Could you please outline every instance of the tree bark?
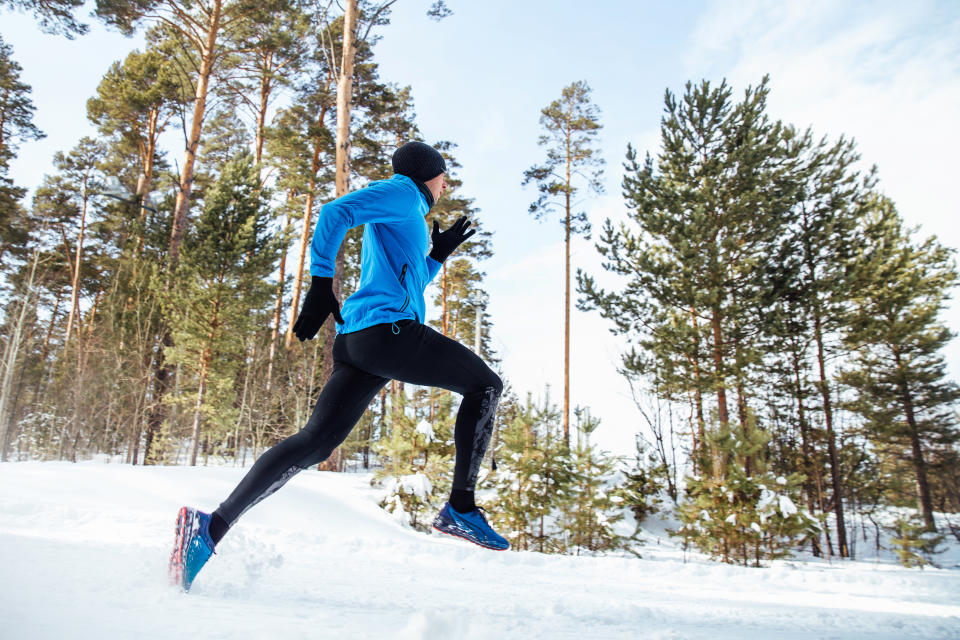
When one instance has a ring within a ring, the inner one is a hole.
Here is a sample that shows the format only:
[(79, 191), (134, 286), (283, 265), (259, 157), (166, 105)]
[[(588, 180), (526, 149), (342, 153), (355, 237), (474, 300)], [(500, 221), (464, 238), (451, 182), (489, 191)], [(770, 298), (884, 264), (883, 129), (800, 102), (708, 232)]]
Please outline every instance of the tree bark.
[(189, 455), (190, 459), (189, 466), (196, 466), (201, 434), (202, 420), (202, 410), (206, 387), (207, 376), (211, 354), (209, 345), (204, 351), (201, 364), (200, 377), (197, 401), (195, 407), (193, 422), (192, 441)]
[[(150, 111), (147, 134), (146, 138), (147, 142), (141, 151), (143, 168), (142, 179), (138, 181), (137, 194), (141, 205), (140, 210), (140, 219), (144, 232), (146, 226), (147, 210), (144, 206), (151, 192), (157, 140), (159, 133), (159, 108), (155, 108)], [(138, 241), (135, 255), (139, 256), (143, 250), (145, 238), (145, 233), (141, 231)]]
[[(201, 61), (195, 93), (195, 100), (189, 136), (185, 147), (184, 162), (177, 195), (166, 265), (168, 287), (178, 260), (189, 211), (195, 161), (200, 142), (203, 122), (206, 111), (206, 100), (217, 54), (216, 46), (221, 24), (223, 0), (212, 0), (204, 41), (199, 50)], [(145, 448), (144, 465), (149, 462), (151, 445), (165, 417), (163, 399), (166, 392), (169, 369), (165, 362), (164, 350), (174, 344), (168, 327), (163, 326), (157, 354), (153, 406), (149, 416)]]
[[(357, 0), (348, 0), (345, 4), (343, 46), (337, 92), (336, 168), (335, 177), (336, 198), (349, 192), (351, 135), (350, 131), (352, 104), (353, 72), (354, 72), (357, 7)], [(324, 386), (333, 372), (332, 351), (336, 333), (336, 324), (332, 320), (324, 328), (323, 363), (322, 378)], [(335, 272), (333, 280), (333, 291), (338, 300), (342, 300), (342, 292), (344, 261), (344, 251), (342, 245), (337, 253)], [(342, 470), (343, 455), (340, 446), (331, 455), (338, 472)]]
[(927, 476), (926, 465), (923, 455), (918, 426), (915, 414), (913, 396), (906, 382), (899, 347), (893, 346), (893, 352), (898, 371), (898, 385), (900, 389), (901, 401), (909, 429), (913, 463), (916, 475), (916, 482), (921, 514), (927, 531), (933, 532), (937, 531), (933, 515), (932, 499)]
[(829, 459), (830, 459), (833, 494), (833, 506), (837, 524), (837, 541), (839, 554), (842, 559), (849, 556), (844, 515), (843, 510), (842, 489), (835, 433), (833, 427), (832, 405), (829, 393), (829, 387), (826, 374), (821, 321), (818, 305), (814, 304), (814, 325), (820, 381), (818, 386), (823, 400)]
[(564, 284), (565, 288), (564, 309), (564, 391), (563, 414), (564, 444), (568, 450), (570, 445), (569, 431), (570, 361), (570, 248), (571, 226), (571, 169), (572, 157), (570, 124), (568, 115), (566, 134), (565, 215), (565, 267)]
[[(69, 343), (70, 335), (78, 314), (79, 277), (85, 231), (86, 216), (88, 201), (86, 190), (86, 179), (85, 177), (83, 188), (80, 228), (77, 241), (77, 249), (74, 257), (73, 272), (71, 278), (71, 303), (64, 342), (64, 348)], [(77, 348), (79, 353), (80, 347), (80, 330), (77, 335), (78, 342)]]
[(200, 50), (200, 67), (195, 94), (195, 100), (189, 137), (185, 148), (184, 161), (176, 203), (168, 256), (169, 265), (174, 266), (177, 262), (188, 215), (192, 190), (194, 167), (201, 137), (202, 127), (205, 115), (207, 95), (217, 53), (216, 46), (219, 33), (222, 14), (222, 0), (212, 0), (212, 4), (204, 42)]
[[(288, 247), (286, 241), (284, 243), (281, 256), (272, 325), (270, 346), (269, 350), (266, 388), (268, 395), (272, 388), (273, 369), (277, 351), (277, 345), (279, 337), (279, 325), (282, 314), (284, 284)], [(284, 238), (287, 234), (291, 223), (291, 216), (288, 208), (284, 230)], [(291, 189), (288, 195), (288, 202), (292, 200), (295, 194)]]
[[(294, 336), (293, 329), (299, 310), (299, 305), (303, 279), (303, 272), (310, 241), (310, 228), (312, 221), (312, 213), (317, 185), (316, 179), (320, 166), (321, 142), (318, 136), (314, 141), (314, 145), (311, 169), (303, 215), (303, 226), (301, 231), (300, 248), (297, 264), (293, 277), (292, 293), (288, 327), (285, 336), (285, 347), (288, 351), (292, 348)], [(317, 121), (319, 126), (322, 126), (325, 120), (327, 109), (323, 108)]]
[(272, 80), (271, 76), (273, 56), (273, 52), (266, 52), (264, 55), (266, 59), (261, 66), (261, 75), (259, 87), (259, 102), (256, 117), (255, 142), (255, 160), (257, 165), (261, 165), (262, 154), (264, 143), (264, 138), (265, 122), (269, 99), (272, 89)]
[(26, 318), (26, 311), (30, 302), (37, 265), (39, 261), (39, 248), (35, 247), (28, 283), (16, 322), (8, 339), (2, 378), (0, 378), (0, 423), (2, 431), (0, 435), (0, 460), (7, 461), (7, 450), (6, 445), (9, 435), (9, 423), (5, 419), (9, 403), (14, 370), (19, 355), (21, 338)]

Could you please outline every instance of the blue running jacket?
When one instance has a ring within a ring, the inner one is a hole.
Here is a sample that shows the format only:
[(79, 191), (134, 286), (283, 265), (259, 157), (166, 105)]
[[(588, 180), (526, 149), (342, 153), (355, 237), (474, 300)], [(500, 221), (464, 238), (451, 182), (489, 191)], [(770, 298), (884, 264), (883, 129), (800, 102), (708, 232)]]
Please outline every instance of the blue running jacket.
[(365, 224), (362, 242), (360, 287), (342, 303), (341, 314), (345, 322), (336, 325), (337, 333), (350, 333), (377, 324), (409, 318), (425, 323), (425, 308), (424, 291), (440, 269), (440, 263), (428, 256), (430, 236), (425, 216), (428, 210), (426, 200), (411, 178), (398, 174), (387, 180), (373, 181), (364, 188), (347, 194), (324, 205), (321, 209), (311, 244), (311, 276), (334, 277), (336, 255), (348, 229)]

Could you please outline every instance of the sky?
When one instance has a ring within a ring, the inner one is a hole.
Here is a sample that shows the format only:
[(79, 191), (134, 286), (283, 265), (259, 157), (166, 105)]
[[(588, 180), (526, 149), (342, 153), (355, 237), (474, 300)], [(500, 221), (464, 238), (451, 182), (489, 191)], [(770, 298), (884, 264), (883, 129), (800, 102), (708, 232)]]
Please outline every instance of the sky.
[[(502, 361), (502, 375), (522, 397), (543, 398), (548, 384), (552, 402), (563, 403), (563, 231), (557, 216), (538, 223), (526, 210), (536, 196), (534, 186), (521, 187), (523, 170), (543, 161), (545, 150), (538, 146), (540, 112), (572, 82), (585, 79), (602, 114), (598, 146), (605, 163), (604, 194), (583, 200), (581, 207), (597, 230), (605, 219), (628, 220), (620, 189), (627, 144), (656, 156), (665, 90), (682, 95), (686, 81), (729, 82), (736, 96), (770, 74), (769, 115), (833, 140), (842, 135), (855, 139), (865, 168), (877, 164), (881, 190), (895, 201), (904, 219), (923, 237), (935, 234), (943, 245), (960, 250), (955, 157), (960, 141), (960, 2), (836, 2), (813, 0), (666, 3), (597, 0), (587, 11), (583, 3), (536, 0), (524, 2), (447, 0), (454, 14), (438, 23), (426, 17), (429, 0), (404, 0), (395, 5), (389, 25), (380, 28), (375, 54), (382, 80), (412, 87), (420, 129), (428, 142), (456, 142), (463, 196), (474, 198), (481, 225), (493, 233), (494, 256), (478, 266), (487, 276), (493, 347)], [(142, 44), (142, 37), (127, 38), (93, 23), (91, 33), (73, 41), (41, 33), (31, 17), (2, 10), (0, 33), (13, 48), (38, 109), (35, 122), (49, 137), (23, 145), (11, 171), (16, 184), (34, 187), (50, 169), (53, 152), (71, 148), (81, 136), (96, 133), (85, 117), (85, 105), (109, 65)], [(629, 454), (643, 422), (626, 381), (616, 372), (625, 343), (597, 313), (571, 310), (571, 406), (585, 406), (602, 422), (593, 440), (611, 452)], [(593, 240), (575, 238), (571, 262), (609, 288), (618, 282), (603, 271)], [(954, 339), (945, 352), (951, 377), (960, 381), (960, 341)], [(960, 303), (954, 301), (942, 317), (949, 328), (960, 331)]]

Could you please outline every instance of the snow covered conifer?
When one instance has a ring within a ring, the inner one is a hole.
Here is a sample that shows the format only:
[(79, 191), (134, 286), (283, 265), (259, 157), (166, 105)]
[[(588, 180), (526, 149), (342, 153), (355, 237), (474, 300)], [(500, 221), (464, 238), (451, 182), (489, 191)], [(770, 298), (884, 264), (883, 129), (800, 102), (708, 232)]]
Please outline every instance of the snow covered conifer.
[(500, 430), (500, 446), (497, 453), (498, 469), (491, 475), (490, 484), (496, 489), (498, 500), (493, 520), (515, 549), (545, 552), (560, 552), (564, 549), (558, 524), (559, 504), (569, 490), (572, 478), (564, 451), (562, 431), (559, 427), (560, 413), (546, 397), (542, 407), (533, 404), (529, 393), (525, 405), (516, 404), (502, 415)]
[[(798, 509), (795, 502), (802, 486), (803, 476), (798, 474), (776, 477), (765, 469), (762, 458), (755, 456), (757, 440), (763, 433), (757, 429), (751, 430), (749, 440), (743, 430), (737, 427), (727, 432), (707, 432), (712, 461), (715, 465), (711, 473), (687, 478), (686, 499), (677, 509), (682, 526), (672, 533), (714, 558), (718, 558), (727, 563), (760, 566), (761, 560), (788, 556), (793, 545), (818, 531), (817, 522), (813, 516)], [(752, 461), (752, 476), (745, 472), (746, 460)]]
[(623, 480), (617, 488), (617, 494), (624, 499), (623, 506), (627, 507), (633, 514), (636, 528), (633, 536), (639, 534), (642, 523), (649, 516), (657, 512), (661, 503), (660, 494), (664, 489), (664, 485), (660, 481), (663, 469), (659, 466), (656, 457), (643, 447), (641, 439), (637, 436), (635, 460), (631, 466), (623, 470)]
[(616, 494), (613, 479), (616, 466), (616, 460), (597, 448), (589, 439), (600, 423), (599, 419), (593, 418), (587, 410), (578, 407), (575, 411), (576, 423), (576, 441), (569, 453), (569, 468), (572, 472), (572, 481), (562, 504), (564, 536), (568, 551), (580, 556), (581, 550), (592, 551), (614, 550), (625, 546), (626, 541), (614, 531), (614, 524), (623, 519), (623, 497)]
[(944, 539), (942, 535), (926, 530), (926, 525), (922, 520), (915, 517), (899, 517), (892, 526), (887, 527), (894, 536), (890, 541), (895, 545), (894, 550), (903, 566), (923, 568), (927, 564), (933, 564), (932, 556), (945, 550), (940, 546)]
[(414, 394), (413, 408), (405, 392), (393, 394), (389, 419), (391, 429), (372, 446), (385, 465), (376, 477), (386, 488), (386, 496), (380, 505), (416, 529), (425, 530), (429, 528), (431, 518), (442, 505), (449, 493), (452, 481), (452, 461), (454, 453), (452, 432), (455, 414), (451, 415), (449, 403), (440, 403), (441, 410), (434, 414), (434, 420), (429, 420), (429, 395), (419, 390)]
[(166, 305), (175, 342), (166, 353), (170, 363), (181, 367), (182, 384), (192, 391), (179, 397), (179, 402), (185, 402), (184, 415), (190, 415), (190, 464), (196, 464), (200, 447), (209, 452), (209, 444), (233, 430), (237, 415), (234, 386), (237, 372), (245, 358), (245, 341), (237, 337), (250, 335), (254, 327), (264, 325), (272, 292), (266, 278), (273, 271), (279, 251), (279, 240), (269, 227), (273, 213), (269, 205), (269, 192), (261, 187), (258, 169), (249, 152), (245, 151), (226, 162), (216, 180), (204, 194), (203, 209), (184, 241), (184, 249)]
[(854, 390), (856, 398), (847, 405), (862, 417), (866, 435), (871, 442), (911, 468), (919, 510), (927, 530), (936, 531), (934, 519), (934, 496), (930, 478), (936, 475), (940, 460), (950, 460), (960, 439), (956, 407), (960, 399), (960, 387), (948, 378), (943, 350), (955, 334), (939, 317), (958, 278), (952, 250), (930, 237), (921, 242), (914, 241), (891, 200), (878, 196), (862, 221), (867, 249), (850, 263), (856, 294), (850, 306), (845, 340), (856, 352), (841, 380)]

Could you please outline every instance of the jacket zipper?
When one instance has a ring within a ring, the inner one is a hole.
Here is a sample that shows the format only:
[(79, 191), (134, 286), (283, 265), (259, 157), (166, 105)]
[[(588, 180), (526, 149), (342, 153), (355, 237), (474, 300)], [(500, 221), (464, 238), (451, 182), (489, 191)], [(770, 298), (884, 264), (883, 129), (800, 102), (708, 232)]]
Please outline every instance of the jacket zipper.
[[(402, 268), (401, 273), (399, 277), (399, 281), (401, 285), (403, 285), (405, 276), (407, 270), (408, 264), (405, 263)], [(404, 286), (405, 298), (404, 302), (398, 312), (403, 312), (409, 303), (409, 295)]]

